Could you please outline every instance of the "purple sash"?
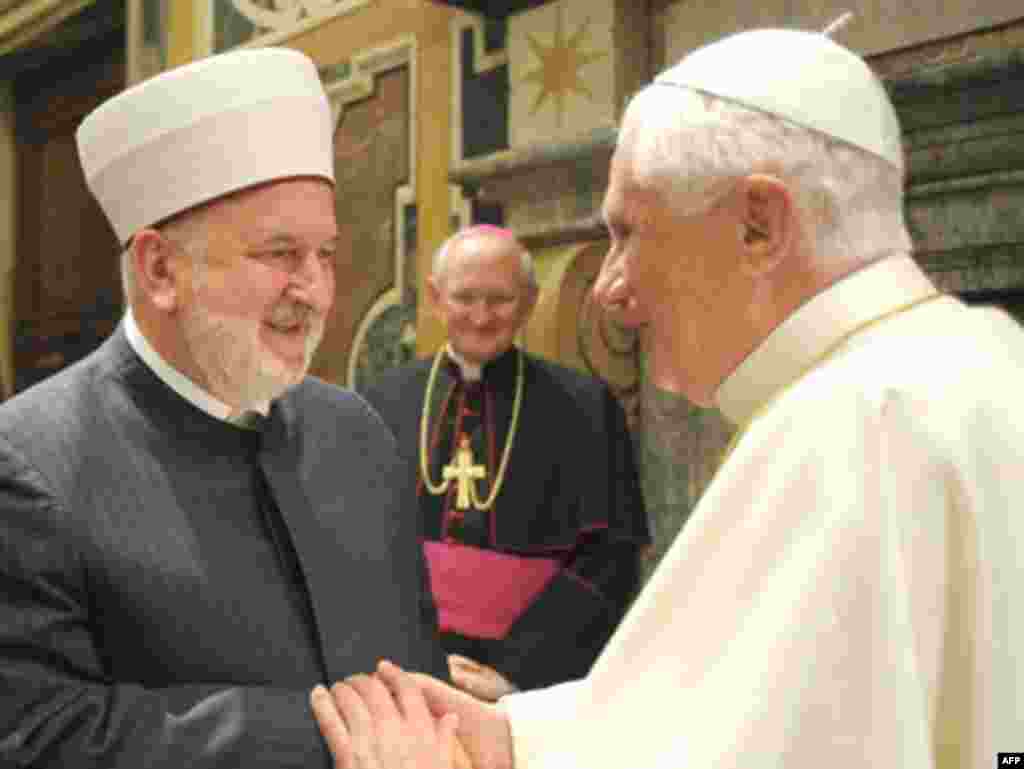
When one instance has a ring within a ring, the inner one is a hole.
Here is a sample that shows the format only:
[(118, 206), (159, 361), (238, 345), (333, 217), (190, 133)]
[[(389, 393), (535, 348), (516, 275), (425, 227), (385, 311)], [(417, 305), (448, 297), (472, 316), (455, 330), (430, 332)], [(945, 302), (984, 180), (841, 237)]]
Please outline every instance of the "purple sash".
[(443, 631), (451, 630), (471, 638), (502, 639), (513, 624), (561, 568), (558, 560), (542, 558), (527, 558), (463, 545), (425, 540), (423, 546), (430, 576), (431, 587), (439, 615), (439, 625)]

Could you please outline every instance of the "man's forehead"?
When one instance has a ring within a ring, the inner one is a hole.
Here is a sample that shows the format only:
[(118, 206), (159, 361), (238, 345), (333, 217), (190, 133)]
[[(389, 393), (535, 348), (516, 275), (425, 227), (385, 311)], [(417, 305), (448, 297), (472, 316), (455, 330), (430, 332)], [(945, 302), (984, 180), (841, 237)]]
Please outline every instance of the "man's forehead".
[(442, 283), (442, 289), (450, 293), (462, 291), (487, 291), (492, 290), (504, 292), (518, 290), (523, 282), (523, 273), (521, 263), (516, 252), (494, 253), (468, 251), (463, 255), (453, 255)]
[(523, 249), (511, 232), (502, 228), (488, 225), (484, 226), (477, 226), (461, 234), (453, 245), (455, 253), (474, 254), (480, 254), (484, 256), (499, 256), (509, 252), (518, 253)]
[(466, 261), (454, 261), (447, 272), (446, 282), (449, 288), (472, 286), (491, 286), (520, 283), (521, 271), (517, 262), (506, 261), (498, 263), (488, 260), (470, 259)]
[(522, 247), (514, 237), (508, 237), (488, 231), (479, 231), (462, 237), (453, 244), (450, 260), (456, 271), (484, 264), (496, 266), (498, 262), (519, 267)]
[(333, 187), (322, 180), (304, 179), (289, 179), (248, 189), (220, 199), (211, 204), (211, 213), (223, 221), (232, 223), (241, 228), (244, 239), (262, 241), (291, 239), (300, 240), (335, 240), (338, 236), (337, 218), (333, 200)]

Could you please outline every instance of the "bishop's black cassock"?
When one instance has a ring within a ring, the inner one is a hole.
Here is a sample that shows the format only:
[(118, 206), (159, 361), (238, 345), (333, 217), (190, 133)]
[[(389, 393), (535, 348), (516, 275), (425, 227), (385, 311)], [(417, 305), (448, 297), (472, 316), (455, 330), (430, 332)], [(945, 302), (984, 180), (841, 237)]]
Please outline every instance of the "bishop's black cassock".
[[(650, 540), (631, 441), (621, 408), (604, 383), (573, 370), (525, 354), (523, 404), (503, 484), (490, 510), (457, 510), (455, 481), (441, 496), (429, 493), (419, 471), (421, 412), (432, 360), (423, 360), (383, 373), (364, 393), (394, 431), (411, 467), (416, 467), (425, 548), (446, 648), (493, 667), (522, 689), (543, 686), (584, 675), (621, 618), (639, 583), (639, 549)], [(446, 355), (433, 388), (428, 452), (431, 483), (437, 484), (463, 438), (468, 439), (476, 465), (486, 465), (486, 479), (475, 481), (478, 500), (486, 501), (508, 441), (516, 389), (519, 349), (513, 348), (484, 366), (480, 381), (465, 381), (458, 365)]]

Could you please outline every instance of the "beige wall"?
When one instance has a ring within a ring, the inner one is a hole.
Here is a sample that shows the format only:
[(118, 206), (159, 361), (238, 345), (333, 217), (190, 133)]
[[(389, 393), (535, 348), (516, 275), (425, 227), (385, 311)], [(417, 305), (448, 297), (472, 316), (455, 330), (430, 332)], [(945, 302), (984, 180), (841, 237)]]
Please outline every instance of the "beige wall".
[[(429, 271), (432, 254), (450, 233), (450, 190), (448, 175), (451, 153), (450, 107), (452, 100), (451, 8), (424, 0), (378, 0), (359, 11), (324, 23), (287, 40), (286, 44), (304, 51), (321, 66), (330, 66), (361, 54), (368, 54), (381, 47), (387, 48), (404, 39), (414, 39), (416, 56), (412, 74), (414, 114), (413, 119), (415, 170), (414, 194), (418, 209), (418, 238), (416, 274), (419, 297), (426, 296), (421, 286)], [(419, 354), (433, 352), (444, 341), (444, 330), (437, 318), (431, 314), (426, 300), (418, 303), (416, 347)]]
[(836, 37), (844, 44), (866, 55), (881, 53), (1003, 24), (1024, 17), (1024, 7), (1019, 0), (968, 0), (961, 3), (942, 0), (761, 0), (755, 3), (726, 2), (715, 4), (694, 0), (655, 0), (652, 22), (657, 70), (669, 66), (695, 47), (730, 33), (758, 27), (777, 26), (820, 30), (847, 10), (854, 12), (856, 18)]
[(1, 83), (0, 88), (0, 384), (4, 398), (11, 393), (13, 386), (12, 325), (14, 316), (13, 299), (13, 271), (16, 253), (17, 231), (16, 184), (16, 152), (15, 145), (13, 100), (10, 83)]

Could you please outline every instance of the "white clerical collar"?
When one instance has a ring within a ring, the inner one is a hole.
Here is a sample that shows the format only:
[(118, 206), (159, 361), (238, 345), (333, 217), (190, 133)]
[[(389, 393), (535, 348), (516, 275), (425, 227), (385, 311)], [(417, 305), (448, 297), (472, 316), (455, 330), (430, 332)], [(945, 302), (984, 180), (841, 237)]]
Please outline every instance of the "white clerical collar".
[[(233, 408), (214, 397), (168, 363), (149, 343), (135, 322), (130, 307), (124, 316), (124, 323), (126, 338), (133, 349), (156, 376), (182, 397), (206, 413), (222, 421), (236, 422), (237, 418)], [(269, 411), (269, 402), (260, 402), (254, 409), (265, 416)]]
[(446, 343), (446, 353), (456, 364), (459, 368), (464, 382), (472, 382), (479, 381), (482, 377), (482, 365), (471, 363), (454, 351), (450, 343)]
[(935, 293), (937, 289), (910, 256), (901, 256), (884, 259), (845, 277), (811, 299), (779, 325), (721, 384), (715, 396), (716, 404), (726, 418), (735, 424), (742, 425), (779, 390), (792, 382), (843, 337), (869, 321), (901, 306)]

